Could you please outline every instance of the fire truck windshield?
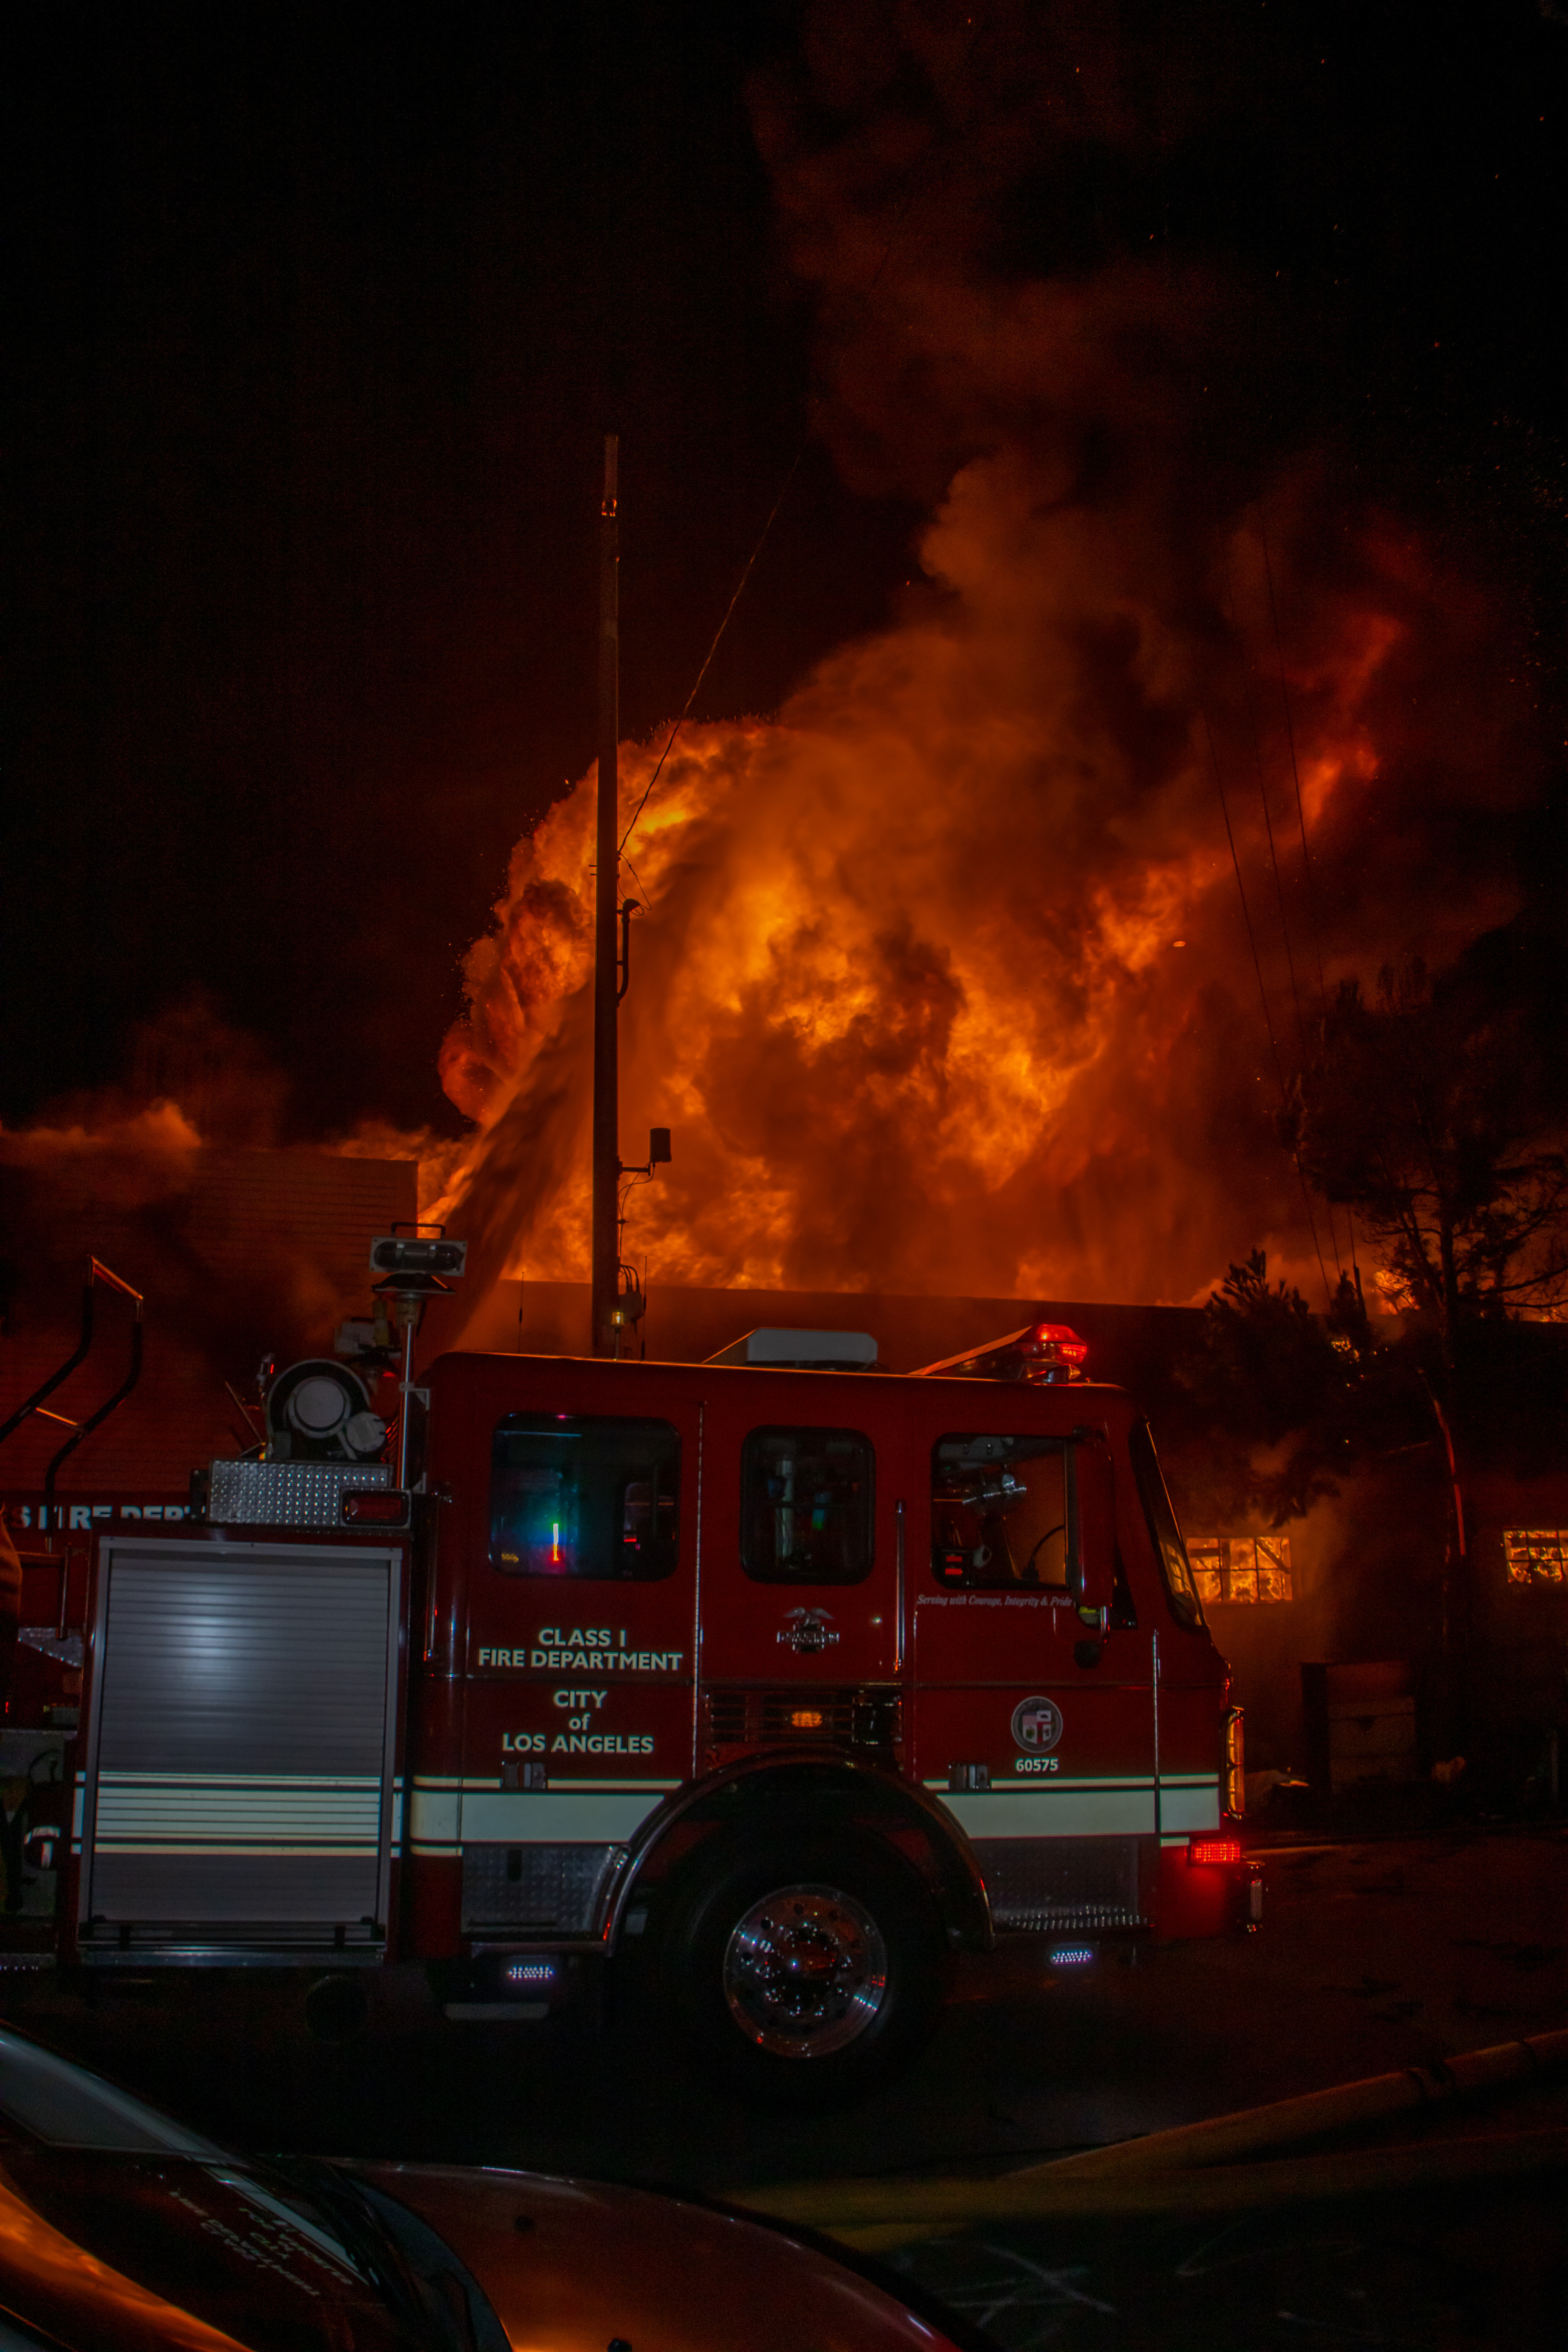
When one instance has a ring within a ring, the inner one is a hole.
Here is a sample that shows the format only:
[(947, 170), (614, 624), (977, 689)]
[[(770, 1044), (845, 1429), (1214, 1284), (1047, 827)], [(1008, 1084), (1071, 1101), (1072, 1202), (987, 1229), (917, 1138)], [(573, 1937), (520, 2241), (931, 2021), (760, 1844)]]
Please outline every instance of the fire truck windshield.
[(1149, 1424), (1146, 1421), (1136, 1423), (1129, 1434), (1130, 1458), (1172, 1611), (1178, 1622), (1192, 1631), (1205, 1623), (1201, 1603), (1184, 1540), (1157, 1457)]
[(498, 1423), (491, 1446), (490, 1560), (505, 1574), (528, 1577), (650, 1580), (668, 1577), (677, 1560), (679, 1439), (672, 1425), (658, 1420), (538, 1414), (512, 1414)]
[(1067, 1590), (1068, 1552), (1067, 1445), (1063, 1440), (1016, 1435), (949, 1434), (939, 1439), (932, 1450), (932, 1543), (934, 1580), (944, 1588), (1041, 1587)]

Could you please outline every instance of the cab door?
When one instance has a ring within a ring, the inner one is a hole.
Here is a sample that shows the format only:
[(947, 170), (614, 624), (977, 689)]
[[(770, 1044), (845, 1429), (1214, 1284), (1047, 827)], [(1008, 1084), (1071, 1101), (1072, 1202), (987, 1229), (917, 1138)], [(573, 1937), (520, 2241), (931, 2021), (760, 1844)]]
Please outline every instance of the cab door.
[(667, 1794), (690, 1775), (693, 1735), (694, 1619), (701, 1406), (677, 1384), (659, 1384), (641, 1369), (563, 1363), (544, 1379), (530, 1371), (488, 1417), (481, 1477), (485, 1509), (468, 1523), (467, 1630), (461, 1820), (464, 1927), (476, 1933), (589, 1934), (626, 1846)]
[[(701, 1673), (715, 1731), (710, 1759), (728, 1748), (795, 1737), (869, 1738), (874, 1745), (892, 1745), (897, 1725), (890, 1703), (900, 1671), (899, 1522), (884, 1465), (882, 1381), (807, 1374), (780, 1380), (746, 1370), (714, 1379), (705, 1444)], [(889, 1706), (885, 1739), (864, 1719), (852, 1735), (851, 1714), (877, 1703)]]
[(1116, 1547), (1114, 1481), (1107, 1432), (1085, 1423), (1050, 1430), (1046, 1402), (971, 1385), (926, 1407), (921, 1485), (909, 1528), (909, 1624), (914, 1684), (912, 1772), (952, 1811), (976, 1846), (999, 1924), (1132, 1925), (1142, 1910), (1137, 1841), (1155, 1833), (1155, 1722), (1151, 1627), (1137, 1622)]

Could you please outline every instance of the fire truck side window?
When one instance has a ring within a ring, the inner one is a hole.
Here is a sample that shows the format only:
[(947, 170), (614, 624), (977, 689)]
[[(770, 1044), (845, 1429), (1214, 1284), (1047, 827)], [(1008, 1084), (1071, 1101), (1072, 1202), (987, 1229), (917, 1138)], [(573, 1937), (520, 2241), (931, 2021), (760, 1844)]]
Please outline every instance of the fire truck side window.
[(758, 1581), (795, 1584), (852, 1584), (865, 1580), (872, 1566), (874, 1453), (869, 1440), (858, 1432), (839, 1429), (764, 1427), (752, 1431), (743, 1443), (742, 1466), (742, 1560), (746, 1575)]
[(542, 1578), (652, 1580), (668, 1577), (677, 1564), (679, 1439), (675, 1428), (665, 1421), (529, 1413), (510, 1416), (497, 1424), (492, 1445), (490, 1561), (503, 1574)]
[(932, 1563), (935, 1583), (947, 1589), (1036, 1588), (1067, 1591), (1069, 1531), (1067, 1445), (1063, 1440), (1027, 1436), (955, 1433), (940, 1437), (932, 1450)]

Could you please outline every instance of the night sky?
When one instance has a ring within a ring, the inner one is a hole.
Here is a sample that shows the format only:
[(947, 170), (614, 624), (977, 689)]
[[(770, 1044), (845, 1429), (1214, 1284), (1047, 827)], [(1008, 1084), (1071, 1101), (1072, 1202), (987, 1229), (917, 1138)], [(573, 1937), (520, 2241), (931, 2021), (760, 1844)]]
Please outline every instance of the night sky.
[[(24, 296), (13, 313), (17, 698), (5, 895), (5, 1121), (127, 1075), (134, 1029), (202, 989), (218, 1018), (258, 1039), (284, 1077), (283, 1136), (339, 1134), (364, 1116), (458, 1128), (435, 1078), (437, 1045), (459, 1006), (458, 957), (484, 927), (514, 838), (593, 758), (595, 532), (601, 435), (622, 434), (623, 732), (640, 738), (679, 709), (778, 488), (803, 449), (788, 496), (697, 704), (700, 718), (770, 711), (819, 655), (883, 621), (911, 573), (913, 533), (984, 422), (868, 434), (843, 415), (824, 367), (825, 321), (774, 193), (840, 161), (886, 268), (919, 249), (961, 177), (979, 208), (973, 266), (1000, 279), (1088, 271), (1153, 250), (1234, 284), (1230, 341), (1215, 350), (1216, 438), (1241, 457), (1321, 446), (1359, 508), (1379, 503), (1515, 601), (1517, 657), (1536, 674), (1532, 793), (1548, 809), (1562, 743), (1565, 7), (1511, 0), (1462, 5), (598, 5), (463, 10), (58, 8), (35, 14), (10, 60)], [(1020, 147), (1011, 92), (1060, 88), (1062, 135)], [(1548, 826), (1530, 835), (1535, 887), (1558, 887)]]

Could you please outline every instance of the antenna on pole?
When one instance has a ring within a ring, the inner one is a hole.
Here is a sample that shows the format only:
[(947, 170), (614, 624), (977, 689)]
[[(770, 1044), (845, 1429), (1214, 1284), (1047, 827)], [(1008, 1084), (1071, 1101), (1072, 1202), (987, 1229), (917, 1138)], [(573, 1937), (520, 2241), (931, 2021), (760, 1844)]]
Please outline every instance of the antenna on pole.
[(610, 1358), (617, 1353), (616, 1300), (618, 1262), (617, 1195), (619, 1173), (617, 1026), (618, 959), (618, 436), (606, 435), (600, 528), (600, 585), (592, 1156), (591, 1292), (592, 1352)]

